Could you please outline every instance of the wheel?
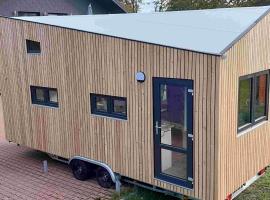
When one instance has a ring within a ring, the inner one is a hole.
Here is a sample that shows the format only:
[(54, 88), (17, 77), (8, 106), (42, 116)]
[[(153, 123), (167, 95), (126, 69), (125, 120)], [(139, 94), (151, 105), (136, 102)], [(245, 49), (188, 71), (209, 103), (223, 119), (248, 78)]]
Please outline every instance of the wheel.
[(112, 181), (110, 173), (105, 169), (101, 167), (99, 167), (96, 172), (96, 178), (99, 185), (104, 188), (111, 188), (113, 185), (113, 181)]
[(84, 181), (88, 179), (90, 175), (90, 171), (88, 166), (86, 162), (79, 160), (75, 160), (72, 164), (72, 166), (71, 164), (73, 174), (75, 178), (79, 180)]

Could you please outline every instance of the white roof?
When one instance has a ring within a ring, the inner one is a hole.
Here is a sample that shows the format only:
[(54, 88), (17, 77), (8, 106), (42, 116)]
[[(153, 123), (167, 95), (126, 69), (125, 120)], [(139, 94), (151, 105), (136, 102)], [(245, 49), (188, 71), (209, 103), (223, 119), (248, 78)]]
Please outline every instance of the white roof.
[(217, 55), (222, 55), (236, 41), (248, 31), (264, 16), (269, 12), (270, 6), (264, 7), (233, 8), (221, 9), (200, 10), (188, 11), (182, 11), (155, 13), (122, 14), (100, 15), (63, 16), (24, 17), (17, 17), (17, 19), (68, 28), (89, 32), (117, 37), (161, 45), (177, 48)]

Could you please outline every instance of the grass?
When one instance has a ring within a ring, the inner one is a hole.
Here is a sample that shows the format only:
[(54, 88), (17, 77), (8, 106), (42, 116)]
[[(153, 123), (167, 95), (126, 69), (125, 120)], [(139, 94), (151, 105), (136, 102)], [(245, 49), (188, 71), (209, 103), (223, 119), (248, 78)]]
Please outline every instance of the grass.
[[(159, 193), (137, 187), (124, 187), (121, 191), (121, 195), (120, 195), (116, 193), (113, 194), (112, 200), (179, 200), (179, 199)], [(270, 169), (268, 169), (265, 174), (264, 176), (263, 176), (238, 196), (235, 200), (270, 200)]]
[(270, 198), (270, 170), (268, 169), (264, 176), (263, 176), (258, 180), (254, 183), (236, 198), (236, 200), (269, 200)]
[(132, 187), (134, 188), (129, 187), (125, 187), (125, 188), (121, 190), (121, 194), (114, 193), (112, 197), (112, 200), (179, 200), (178, 198), (174, 198), (170, 196), (155, 192), (145, 189), (137, 187)]

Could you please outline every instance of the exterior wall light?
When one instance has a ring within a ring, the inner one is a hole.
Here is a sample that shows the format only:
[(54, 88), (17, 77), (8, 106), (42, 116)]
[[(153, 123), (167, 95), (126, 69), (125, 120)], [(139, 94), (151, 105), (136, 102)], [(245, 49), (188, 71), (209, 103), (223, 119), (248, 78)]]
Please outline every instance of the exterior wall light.
[(136, 73), (136, 79), (137, 81), (142, 83), (143, 82), (145, 81), (146, 77), (144, 73), (145, 72), (140, 72), (142, 71)]

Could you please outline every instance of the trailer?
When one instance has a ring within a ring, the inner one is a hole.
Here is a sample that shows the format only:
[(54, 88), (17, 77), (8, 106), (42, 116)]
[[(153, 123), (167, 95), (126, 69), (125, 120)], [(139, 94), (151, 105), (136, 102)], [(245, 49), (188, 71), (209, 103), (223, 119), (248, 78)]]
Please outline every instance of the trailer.
[(250, 7), (246, 8), (233, 8), (141, 14), (128, 14), (85, 16), (53, 16), (10, 18), (0, 17), (0, 68), (1, 72), (0, 83), (7, 140), (54, 155), (70, 164), (75, 177), (80, 180), (86, 180), (95, 172), (99, 183), (104, 187), (110, 187), (122, 179), (157, 190), (204, 200), (221, 200), (234, 198), (262, 174), (270, 163), (270, 142), (269, 103), (270, 36), (270, 7)]

